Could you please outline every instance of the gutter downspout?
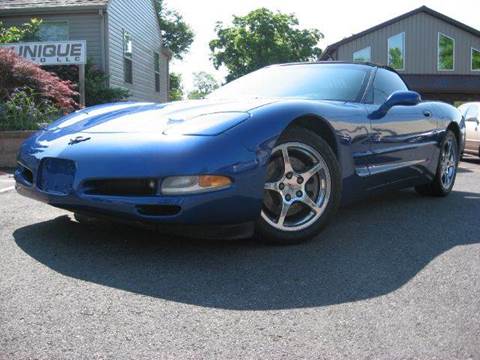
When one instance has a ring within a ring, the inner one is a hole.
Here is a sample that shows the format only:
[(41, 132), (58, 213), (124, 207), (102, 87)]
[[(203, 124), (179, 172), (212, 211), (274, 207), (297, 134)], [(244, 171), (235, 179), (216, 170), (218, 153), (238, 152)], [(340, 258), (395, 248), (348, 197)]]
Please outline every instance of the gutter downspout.
[(171, 101), (170, 96), (170, 62), (173, 56), (173, 52), (168, 48), (163, 47), (163, 43), (161, 51), (162, 55), (164, 55), (166, 59), (167, 81), (167, 92), (166, 97), (167, 101)]
[(100, 22), (100, 35), (101, 55), (101, 67), (104, 72), (105, 70), (106, 63), (105, 48), (105, 21), (104, 12), (103, 10), (99, 10)]
[(102, 9), (98, 12), (101, 18), (100, 32), (101, 44), (102, 62), (102, 66), (104, 73), (108, 75), (106, 87), (110, 87), (110, 72), (109, 65), (110, 53), (108, 31), (109, 22), (107, 9)]

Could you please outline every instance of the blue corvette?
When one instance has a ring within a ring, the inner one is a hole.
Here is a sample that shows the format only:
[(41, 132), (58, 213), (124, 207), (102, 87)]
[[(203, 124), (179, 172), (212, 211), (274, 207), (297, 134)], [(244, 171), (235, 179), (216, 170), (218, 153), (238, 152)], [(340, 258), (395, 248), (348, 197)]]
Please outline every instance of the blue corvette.
[(458, 162), (464, 147), (465, 127), (462, 115), (453, 106), (438, 102), (423, 102), (418, 93), (410, 91), (398, 74), (391, 69), (370, 64), (328, 63), (275, 65), (256, 71), (224, 86), (204, 100), (160, 104), (128, 102), (91, 107), (65, 116), (37, 133), (23, 144), (18, 157), (18, 167), (15, 174), (17, 191), (21, 194), (73, 212), (80, 221), (103, 217), (161, 225), (212, 237), (246, 237), (256, 233), (260, 239), (280, 243), (296, 243), (314, 236), (332, 219), (339, 205), (380, 190), (413, 187), (422, 195), (444, 196), (451, 192), (455, 180)]

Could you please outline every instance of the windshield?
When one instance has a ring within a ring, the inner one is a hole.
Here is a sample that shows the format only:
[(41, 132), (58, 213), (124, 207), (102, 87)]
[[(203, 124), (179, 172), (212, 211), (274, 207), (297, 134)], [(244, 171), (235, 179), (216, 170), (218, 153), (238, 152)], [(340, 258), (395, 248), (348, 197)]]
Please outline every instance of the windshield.
[(355, 101), (359, 99), (362, 90), (370, 72), (370, 66), (345, 64), (306, 64), (302, 65), (273, 66), (258, 70), (229, 83), (209, 95), (208, 99), (227, 99), (243, 97), (281, 97), (320, 100)]

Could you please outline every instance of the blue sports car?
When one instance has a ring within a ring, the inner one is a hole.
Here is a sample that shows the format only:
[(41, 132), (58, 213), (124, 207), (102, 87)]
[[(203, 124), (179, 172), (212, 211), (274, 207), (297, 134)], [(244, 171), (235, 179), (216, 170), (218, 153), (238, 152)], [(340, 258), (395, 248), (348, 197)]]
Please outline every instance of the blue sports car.
[(206, 237), (245, 237), (256, 234), (259, 239), (283, 244), (296, 243), (315, 236), (332, 219), (339, 205), (380, 190), (413, 187), (422, 195), (444, 196), (450, 193), (455, 181), (458, 162), (464, 147), (465, 129), (464, 119), (457, 109), (445, 103), (422, 101), (419, 94), (410, 90), (398, 74), (389, 68), (367, 63), (338, 63), (327, 62), (276, 65), (261, 69), (223, 86), (204, 100), (186, 101), (163, 104), (127, 102), (86, 108), (59, 119), (27, 140), (21, 148), (15, 175), (17, 191), (21, 194), (73, 212), (81, 222), (101, 217), (145, 223)]

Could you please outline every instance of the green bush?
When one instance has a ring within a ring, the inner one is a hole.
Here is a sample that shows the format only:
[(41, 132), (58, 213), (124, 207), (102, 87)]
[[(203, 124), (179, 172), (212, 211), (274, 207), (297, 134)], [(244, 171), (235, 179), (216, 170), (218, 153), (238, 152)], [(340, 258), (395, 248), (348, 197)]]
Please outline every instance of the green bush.
[(0, 131), (11, 130), (38, 130), (42, 125), (50, 122), (61, 115), (61, 111), (48, 99), (43, 98), (34, 93), (33, 89), (27, 88), (15, 90), (6, 101), (0, 103)]
[(123, 101), (127, 100), (130, 95), (128, 89), (107, 87), (107, 83), (109, 78), (104, 72), (94, 65), (89, 62), (86, 67), (86, 77), (85, 81), (86, 99), (86, 106)]
[(74, 90), (71, 82), (59, 79), (56, 75), (44, 70), (38, 65), (20, 56), (10, 49), (0, 48), (0, 101), (6, 102), (17, 89), (31, 89), (38, 98), (51, 100), (50, 101), (65, 112), (69, 112), (79, 107), (73, 98), (78, 94)]
[(37, 41), (38, 33), (40, 26), (42, 22), (40, 19), (32, 18), (29, 22), (19, 26), (12, 26), (6, 27), (0, 20), (0, 43), (11, 43), (33, 41)]
[[(118, 102), (127, 100), (130, 95), (128, 89), (118, 88), (111, 88), (107, 86), (109, 76), (106, 74), (89, 60), (86, 63), (85, 80), (86, 106), (90, 106), (108, 103)], [(62, 79), (77, 84), (79, 76), (78, 71), (78, 66), (68, 65), (62, 66), (44, 66), (43, 68), (48, 71), (56, 74)], [(79, 100), (77, 96), (76, 100)]]
[[(67, 81), (63, 81), (54, 75), (44, 70), (39, 66), (19, 56), (13, 51), (9, 49), (0, 49), (0, 131), (13, 130), (35, 130), (40, 128), (43, 124), (48, 123), (62, 115), (78, 108), (78, 104), (73, 100), (78, 95), (73, 88), (73, 84)], [(32, 19), (31, 21), (20, 26), (5, 27), (0, 21), (0, 43), (24, 42), (37, 40), (38, 31), (42, 20)]]

